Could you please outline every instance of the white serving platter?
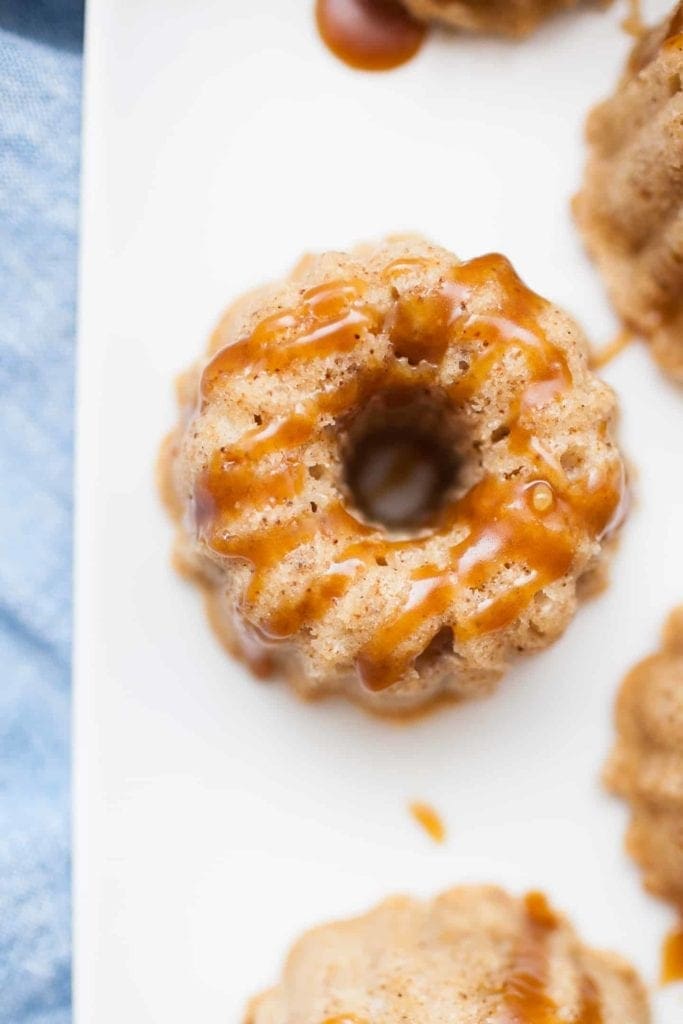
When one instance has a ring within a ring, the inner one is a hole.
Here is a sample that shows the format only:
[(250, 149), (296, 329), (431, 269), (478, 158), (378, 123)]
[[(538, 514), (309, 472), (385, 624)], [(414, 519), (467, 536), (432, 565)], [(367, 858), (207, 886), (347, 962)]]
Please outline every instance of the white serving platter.
[[(587, 9), (555, 19), (523, 45), (434, 33), (418, 59), (391, 74), (351, 72), (326, 52), (315, 34), (310, 0), (90, 0), (88, 7), (78, 430), (77, 615), (75, 710), (75, 1000), (77, 1024), (238, 1023), (247, 998), (274, 980), (288, 943), (308, 924), (356, 912), (394, 890), (427, 894), (463, 880), (500, 881), (518, 891), (542, 887), (575, 921), (588, 941), (627, 954), (653, 984), (671, 912), (646, 896), (622, 847), (626, 810), (601, 792), (597, 776), (610, 743), (613, 696), (625, 669), (654, 646), (666, 611), (681, 599), (683, 397), (659, 375), (642, 345), (630, 346), (605, 372), (622, 399), (624, 445), (637, 468), (636, 502), (614, 563), (610, 590), (583, 608), (563, 639), (549, 651), (517, 664), (493, 699), (444, 710), (408, 726), (385, 724), (337, 701), (305, 707), (278, 683), (259, 684), (224, 654), (208, 628), (198, 595), (169, 569), (170, 528), (154, 490), (157, 443), (174, 420), (173, 376), (198, 354), (219, 311), (243, 289), (284, 273), (303, 251), (339, 247), (394, 231), (419, 230), (465, 257), (496, 249), (508, 255), (531, 286), (573, 312), (598, 344), (609, 340), (617, 327), (570, 220), (569, 205), (583, 163), (582, 125), (587, 108), (610, 90), (630, 43), (619, 27), (624, 7)], [(418, 829), (406, 810), (413, 797), (433, 802), (448, 823), (449, 842), (438, 848)], [(657, 997), (658, 1024), (683, 1020), (683, 992), (675, 986)], [(666, 6), (652, 0), (646, 14), (655, 18)]]

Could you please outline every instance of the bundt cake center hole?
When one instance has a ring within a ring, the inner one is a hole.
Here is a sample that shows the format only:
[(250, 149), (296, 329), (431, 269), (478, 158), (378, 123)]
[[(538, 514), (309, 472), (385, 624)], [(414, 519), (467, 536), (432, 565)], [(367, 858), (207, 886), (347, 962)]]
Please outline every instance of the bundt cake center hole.
[(448, 420), (439, 409), (421, 402), (389, 408), (382, 401), (370, 405), (354, 422), (349, 432), (344, 461), (345, 482), (352, 503), (365, 520), (392, 530), (410, 531), (424, 528), (436, 520), (448, 496), (458, 482), (460, 463), (447, 427)]

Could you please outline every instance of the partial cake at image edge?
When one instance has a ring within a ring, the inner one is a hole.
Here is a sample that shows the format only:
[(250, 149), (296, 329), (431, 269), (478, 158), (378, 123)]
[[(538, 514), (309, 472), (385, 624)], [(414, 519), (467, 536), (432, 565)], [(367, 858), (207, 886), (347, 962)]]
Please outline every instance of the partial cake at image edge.
[(303, 935), (290, 950), (278, 985), (252, 1001), (244, 1024), (405, 1024), (486, 1024), (496, 1021), (578, 1024), (647, 1024), (651, 1019), (645, 990), (632, 967), (615, 954), (594, 951), (583, 944), (566, 918), (554, 911), (539, 892), (518, 900), (497, 887), (457, 887), (426, 903), (406, 897), (392, 897), (362, 916), (325, 925)]
[(627, 839), (628, 850), (642, 869), (645, 886), (654, 894), (670, 902), (683, 914), (683, 605), (671, 613), (664, 628), (660, 649), (636, 665), (626, 677), (619, 693), (616, 716), (617, 740), (605, 771), (605, 781), (609, 789), (624, 798), (630, 806), (631, 816)]
[(582, 189), (574, 201), (574, 213), (588, 250), (600, 271), (614, 308), (627, 327), (645, 338), (661, 367), (678, 383), (683, 383), (683, 3), (658, 25), (647, 32), (635, 46), (615, 93), (591, 112), (586, 126), (589, 154)]
[(405, 7), (419, 20), (440, 22), (451, 28), (516, 37), (525, 37), (535, 30), (541, 22), (555, 13), (578, 6), (580, 0), (493, 0), (484, 4), (473, 0), (401, 0)]

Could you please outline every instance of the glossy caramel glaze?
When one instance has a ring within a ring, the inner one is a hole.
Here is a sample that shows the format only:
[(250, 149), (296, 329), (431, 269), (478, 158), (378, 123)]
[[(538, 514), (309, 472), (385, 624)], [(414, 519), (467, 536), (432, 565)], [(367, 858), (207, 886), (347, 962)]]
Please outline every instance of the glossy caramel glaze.
[[(299, 303), (264, 319), (247, 335), (215, 354), (201, 377), (201, 404), (204, 408), (225, 381), (264, 372), (278, 374), (339, 354), (351, 355), (366, 342), (369, 332), (385, 332), (393, 355), (382, 362), (365, 361), (352, 378), (330, 391), (322, 385), (285, 415), (263, 415), (232, 444), (215, 450), (194, 488), (195, 523), (200, 537), (216, 555), (246, 561), (252, 569), (240, 610), (247, 620), (278, 566), (294, 552), (322, 537), (336, 543), (336, 554), (302, 595), (280, 604), (256, 630), (265, 642), (284, 641), (320, 622), (368, 566), (387, 565), (400, 551), (421, 551), (434, 536), (451, 543), (442, 565), (425, 560), (413, 570), (402, 607), (387, 613), (356, 658), (357, 674), (368, 689), (379, 691), (396, 683), (425, 648), (425, 622), (433, 623), (432, 638), (446, 624), (458, 641), (500, 630), (514, 620), (543, 588), (570, 573), (577, 542), (603, 539), (619, 520), (624, 484), (621, 463), (611, 463), (604, 474), (592, 473), (588, 479), (575, 479), (540, 441), (533, 428), (534, 418), (562, 400), (573, 384), (564, 351), (550, 342), (541, 320), (549, 305), (525, 287), (504, 257), (493, 255), (454, 265), (427, 292), (398, 291), (388, 313), (380, 314), (361, 279), (335, 279), (302, 291)], [(510, 474), (483, 473), (469, 489), (444, 503), (431, 523), (413, 536), (398, 535), (367, 521), (342, 491), (322, 508), (313, 503), (294, 518), (279, 518), (246, 533), (232, 528), (245, 508), (258, 509), (302, 495), (308, 474), (301, 457), (302, 448), (318, 435), (322, 420), (334, 418), (341, 437), (350, 416), (380, 394), (391, 395), (394, 402), (409, 402), (414, 389), (428, 387), (455, 343), (467, 352), (444, 398), (455, 411), (474, 404), (488, 378), (514, 357), (523, 369), (524, 380), (510, 405), (501, 438), (521, 468)], [(429, 259), (395, 260), (385, 268), (383, 277), (388, 287), (421, 262), (428, 269)], [(495, 282), (501, 297), (486, 314), (469, 311), (470, 300)], [(448, 612), (465, 590), (483, 594), (456, 622), (449, 621)], [(495, 590), (496, 580), (513, 565), (524, 567), (513, 583)]]
[(683, 981), (683, 923), (670, 932), (665, 938), (662, 949), (660, 980), (663, 985)]
[(426, 34), (426, 26), (412, 17), (398, 0), (316, 0), (316, 21), (320, 35), (328, 48), (341, 60), (348, 65), (357, 69), (369, 71), (386, 71), (406, 63), (419, 51)]
[(646, 25), (643, 19), (642, 5), (640, 0), (628, 0), (628, 10), (627, 15), (622, 21), (621, 26), (626, 32), (637, 40), (641, 39), (646, 29)]
[[(516, 949), (511, 970), (505, 982), (503, 996), (510, 1024), (562, 1024), (566, 1018), (559, 1015), (559, 1008), (548, 992), (549, 943), (560, 922), (542, 893), (532, 892), (525, 897), (524, 906), (526, 920), (522, 940)], [(603, 1020), (598, 989), (593, 979), (584, 971), (580, 981), (580, 1004), (577, 1015), (571, 1018), (573, 1024), (600, 1024)]]
[(432, 805), (419, 801), (414, 801), (409, 806), (410, 813), (415, 820), (433, 841), (440, 844), (444, 842), (446, 838), (446, 828), (442, 818)]

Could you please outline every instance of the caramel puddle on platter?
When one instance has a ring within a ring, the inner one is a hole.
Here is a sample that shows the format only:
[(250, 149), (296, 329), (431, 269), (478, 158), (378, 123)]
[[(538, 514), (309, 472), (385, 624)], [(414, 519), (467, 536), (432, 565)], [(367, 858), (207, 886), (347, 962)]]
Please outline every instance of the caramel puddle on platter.
[(426, 36), (426, 26), (414, 19), (397, 0), (316, 0), (315, 13), (319, 34), (330, 51), (343, 62), (356, 69), (368, 71), (383, 71), (395, 68), (405, 63), (418, 53)]
[(683, 922), (666, 936), (662, 946), (660, 980), (662, 986), (683, 980)]
[(442, 844), (445, 841), (447, 833), (446, 827), (440, 815), (429, 803), (415, 801), (409, 804), (409, 811), (414, 819), (434, 842)]
[(624, 328), (609, 342), (598, 350), (592, 350), (589, 361), (591, 369), (599, 369), (603, 368), (610, 363), (634, 340), (635, 336), (629, 329)]

